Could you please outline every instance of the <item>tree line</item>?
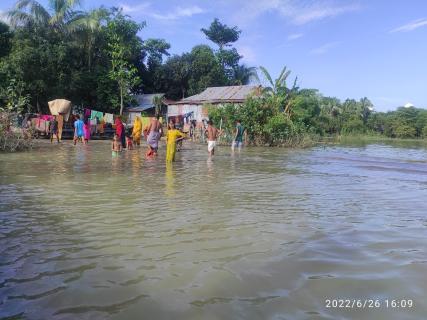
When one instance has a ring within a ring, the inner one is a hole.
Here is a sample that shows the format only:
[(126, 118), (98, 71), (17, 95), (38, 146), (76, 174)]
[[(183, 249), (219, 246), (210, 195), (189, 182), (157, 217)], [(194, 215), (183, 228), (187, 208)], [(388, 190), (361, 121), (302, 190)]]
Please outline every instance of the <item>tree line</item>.
[(119, 9), (102, 7), (88, 11), (81, 11), (77, 0), (50, 0), (47, 8), (36, 1), (19, 0), (8, 13), (10, 25), (0, 22), (0, 104), (5, 105), (13, 105), (31, 111), (41, 111), (46, 110), (48, 100), (63, 97), (67, 98), (77, 105), (90, 106), (102, 111), (117, 112), (132, 103), (131, 94), (163, 92), (169, 99), (178, 99), (198, 93), (209, 86), (240, 84), (247, 84), (255, 70), (240, 63), (241, 57), (233, 45), (239, 38), (241, 31), (236, 27), (228, 27), (216, 18), (208, 28), (200, 30), (218, 47), (215, 49), (206, 45), (197, 45), (188, 52), (181, 55), (170, 55), (171, 45), (163, 39), (142, 39), (140, 34), (146, 26), (145, 22), (137, 23)]
[(238, 117), (245, 119), (249, 130), (256, 139), (274, 144), (289, 138), (309, 134), (322, 135), (361, 134), (382, 134), (390, 137), (411, 138), (427, 136), (427, 114), (424, 109), (402, 108), (387, 113), (375, 112), (372, 104), (366, 97), (359, 100), (348, 99), (343, 102), (336, 98), (323, 96), (317, 90), (300, 88), (297, 79), (290, 81), (290, 70), (284, 68), (277, 79), (273, 79), (266, 68), (248, 66), (240, 62), (242, 57), (234, 46), (242, 32), (237, 26), (227, 26), (216, 19), (207, 27), (200, 30), (213, 45), (196, 45), (188, 52), (178, 55), (170, 55), (171, 45), (163, 39), (140, 37), (147, 26), (145, 22), (138, 23), (123, 13), (121, 9), (100, 7), (89, 11), (82, 11), (77, 0), (49, 0), (47, 8), (34, 0), (18, 0), (8, 14), (9, 24), (0, 22), (0, 109), (24, 112), (47, 112), (47, 102), (56, 98), (67, 98), (76, 105), (87, 106), (104, 112), (121, 113), (124, 107), (133, 103), (132, 94), (165, 92), (167, 98), (175, 100), (199, 93), (209, 86), (240, 85), (251, 83), (263, 83), (263, 92), (261, 96), (248, 99), (244, 106), (227, 106), (222, 109), (211, 110), (212, 117), (223, 121), (226, 128)]

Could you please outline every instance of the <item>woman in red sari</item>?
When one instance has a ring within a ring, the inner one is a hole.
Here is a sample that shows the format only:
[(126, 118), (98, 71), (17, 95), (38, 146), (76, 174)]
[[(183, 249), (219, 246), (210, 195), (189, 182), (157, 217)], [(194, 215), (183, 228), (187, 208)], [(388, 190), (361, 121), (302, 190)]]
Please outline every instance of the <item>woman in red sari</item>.
[(119, 141), (121, 141), (123, 149), (124, 148), (126, 148), (125, 137), (125, 129), (121, 120), (120, 117), (118, 117), (115, 119), (116, 133), (119, 137)]

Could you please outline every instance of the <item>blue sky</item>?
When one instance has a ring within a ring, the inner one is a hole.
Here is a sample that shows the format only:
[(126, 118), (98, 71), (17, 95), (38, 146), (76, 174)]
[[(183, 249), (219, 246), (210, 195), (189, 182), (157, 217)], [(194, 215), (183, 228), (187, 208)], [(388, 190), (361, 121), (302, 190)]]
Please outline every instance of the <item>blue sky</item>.
[[(171, 53), (180, 53), (191, 50), (194, 45), (209, 42), (199, 30), (203, 27), (207, 27), (215, 17), (231, 26), (237, 25), (243, 32), (236, 46), (245, 63), (252, 66), (264, 66), (276, 77), (284, 65), (292, 70), (291, 77), (298, 76), (300, 87), (318, 88), (322, 94), (342, 99), (368, 97), (379, 111), (392, 110), (408, 102), (418, 107), (427, 107), (427, 1), (423, 0), (364, 0), (222, 0), (212, 1), (174, 0), (161, 1), (129, 0), (85, 0), (82, 7), (89, 9), (102, 5), (123, 7), (124, 11), (138, 21), (147, 21), (147, 26), (141, 33), (142, 38), (164, 38), (172, 45)], [(0, 11), (4, 12), (13, 6), (15, 0), (1, 0)], [(46, 4), (47, 0), (41, 0), (41, 4)]]

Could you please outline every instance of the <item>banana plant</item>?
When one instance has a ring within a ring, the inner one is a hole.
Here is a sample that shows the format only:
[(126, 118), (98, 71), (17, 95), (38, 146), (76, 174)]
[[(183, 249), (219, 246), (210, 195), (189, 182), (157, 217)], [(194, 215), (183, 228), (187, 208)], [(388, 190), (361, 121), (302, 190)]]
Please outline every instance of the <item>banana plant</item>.
[(292, 100), (293, 96), (297, 93), (299, 89), (297, 85), (298, 78), (296, 77), (291, 88), (288, 88), (286, 84), (291, 71), (285, 66), (282, 70), (278, 78), (273, 81), (273, 79), (270, 74), (265, 67), (260, 66), (259, 69), (262, 74), (266, 84), (263, 89), (263, 93), (267, 96), (271, 96), (277, 105), (278, 105), (279, 111), (286, 113), (288, 117), (290, 116), (292, 104)]

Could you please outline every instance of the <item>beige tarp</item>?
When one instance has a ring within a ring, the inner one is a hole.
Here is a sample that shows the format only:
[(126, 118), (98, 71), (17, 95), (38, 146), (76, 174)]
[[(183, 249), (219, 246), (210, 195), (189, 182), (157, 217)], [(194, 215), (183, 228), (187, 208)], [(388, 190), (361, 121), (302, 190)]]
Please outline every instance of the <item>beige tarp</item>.
[(57, 100), (49, 101), (48, 103), (50, 111), (52, 115), (59, 115), (59, 114), (63, 115), (65, 121), (69, 121), (68, 120), (71, 110), (72, 105), (70, 101), (63, 99), (55, 99)]

